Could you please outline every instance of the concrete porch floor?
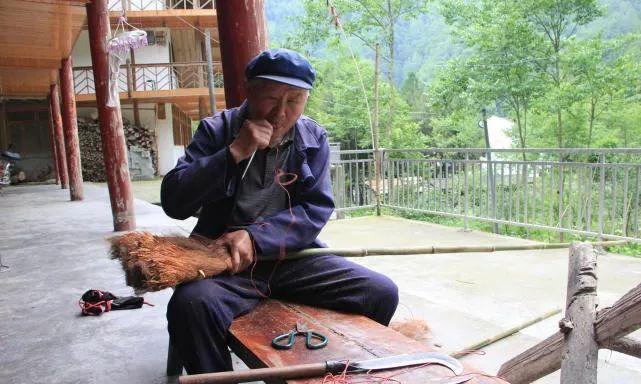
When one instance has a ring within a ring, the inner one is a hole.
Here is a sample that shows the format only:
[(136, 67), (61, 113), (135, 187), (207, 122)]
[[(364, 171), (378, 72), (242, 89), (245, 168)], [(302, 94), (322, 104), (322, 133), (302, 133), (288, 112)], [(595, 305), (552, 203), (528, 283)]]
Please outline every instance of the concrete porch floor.
[[(69, 192), (54, 185), (7, 187), (0, 196), (3, 223), (0, 227), (0, 258), (11, 268), (0, 275), (0, 383), (163, 383), (176, 381), (165, 376), (167, 338), (165, 312), (171, 290), (145, 294), (146, 300), (156, 305), (137, 310), (111, 312), (98, 317), (82, 317), (76, 303), (84, 291), (91, 288), (107, 289), (117, 295), (131, 295), (133, 290), (126, 286), (120, 264), (108, 257), (105, 237), (113, 233), (107, 189), (85, 184), (85, 201), (68, 202)], [(567, 249), (492, 253), (372, 257), (354, 260), (390, 276), (400, 286), (401, 300), (395, 319), (423, 318), (431, 325), (435, 341), (448, 351), (458, 350), (554, 309), (564, 307), (567, 270)], [(335, 247), (359, 247), (520, 243), (524, 240), (388, 217), (366, 217), (330, 222), (321, 235), (322, 239)], [(641, 281), (641, 259), (608, 254), (599, 257), (599, 296), (602, 307), (607, 306)], [(485, 349), (485, 355), (470, 355), (466, 360), (493, 375), (502, 363), (555, 331), (560, 314)], [(614, 352), (600, 351), (599, 383), (641, 383), (641, 361)], [(165, 216), (160, 207), (136, 199), (136, 213), (139, 229), (188, 234), (196, 220), (176, 221)], [(538, 383), (559, 383), (558, 373), (542, 379)]]

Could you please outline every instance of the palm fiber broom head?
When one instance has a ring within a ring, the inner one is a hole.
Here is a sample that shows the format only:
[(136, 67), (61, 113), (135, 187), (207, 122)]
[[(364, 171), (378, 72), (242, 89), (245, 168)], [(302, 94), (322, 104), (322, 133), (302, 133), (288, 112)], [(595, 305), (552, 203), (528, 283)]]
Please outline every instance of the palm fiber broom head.
[(125, 272), (127, 285), (133, 287), (137, 294), (173, 287), (181, 283), (217, 275), (229, 269), (231, 265), (229, 253), (225, 247), (219, 246), (214, 242), (207, 244), (198, 239), (181, 236), (165, 236), (155, 235), (148, 232), (130, 232), (110, 239), (112, 257), (120, 259)]

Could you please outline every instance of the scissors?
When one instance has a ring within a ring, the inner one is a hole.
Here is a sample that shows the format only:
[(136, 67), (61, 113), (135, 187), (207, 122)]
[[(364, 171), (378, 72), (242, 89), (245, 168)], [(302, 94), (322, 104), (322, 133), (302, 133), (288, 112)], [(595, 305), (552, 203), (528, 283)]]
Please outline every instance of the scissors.
[[(299, 335), (305, 336), (305, 344), (308, 349), (319, 349), (325, 347), (328, 342), (328, 338), (321, 334), (308, 329), (304, 323), (297, 321), (294, 329), (287, 333), (281, 335), (274, 338), (271, 343), (274, 348), (283, 350), (290, 349), (294, 346), (296, 336)], [(318, 342), (314, 344), (314, 339), (318, 340)], [(286, 340), (286, 344), (282, 342)]]

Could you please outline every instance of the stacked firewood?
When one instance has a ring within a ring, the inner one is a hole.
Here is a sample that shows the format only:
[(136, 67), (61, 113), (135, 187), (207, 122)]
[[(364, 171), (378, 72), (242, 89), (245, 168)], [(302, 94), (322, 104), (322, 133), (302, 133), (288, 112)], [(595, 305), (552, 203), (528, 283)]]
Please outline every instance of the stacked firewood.
[(154, 172), (157, 172), (157, 160), (155, 138), (153, 131), (145, 127), (134, 125), (124, 118), (123, 122), (123, 126), (128, 149), (133, 146), (149, 151), (151, 156)]
[[(83, 179), (86, 181), (97, 182), (105, 182), (106, 180), (99, 125), (97, 120), (88, 119), (78, 119), (78, 131), (80, 148)], [(156, 147), (153, 132), (147, 128), (134, 125), (127, 120), (123, 120), (123, 125), (127, 146), (128, 148), (135, 146), (150, 151), (154, 170), (157, 170), (157, 164)]]

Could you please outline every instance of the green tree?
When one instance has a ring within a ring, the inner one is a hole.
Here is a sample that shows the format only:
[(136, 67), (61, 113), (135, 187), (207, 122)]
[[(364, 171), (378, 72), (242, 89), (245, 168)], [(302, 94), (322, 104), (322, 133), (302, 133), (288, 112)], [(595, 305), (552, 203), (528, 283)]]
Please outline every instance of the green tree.
[[(327, 129), (330, 135), (330, 139), (341, 143), (342, 148), (353, 149), (372, 148), (372, 135), (369, 123), (369, 112), (366, 106), (356, 64), (348, 53), (338, 50), (329, 59), (313, 59), (313, 63), (319, 75), (307, 107), (306, 114), (322, 123)], [(385, 108), (392, 102), (396, 103), (398, 112), (392, 119), (395, 129), (392, 137), (382, 139), (381, 145), (386, 147), (403, 148), (422, 146), (426, 145), (426, 138), (422, 133), (418, 124), (410, 118), (410, 107), (388, 82), (381, 82), (380, 89), (381, 109)], [(371, 61), (359, 58), (358, 63), (365, 84), (373, 84), (374, 74), (374, 67)], [(370, 101), (373, 96), (373, 88), (366, 89), (366, 95)]]
[[(300, 31), (290, 40), (290, 44), (302, 47), (317, 47), (320, 42), (326, 42), (330, 45), (338, 45), (342, 39), (339, 25), (343, 27), (346, 34), (357, 39), (365, 46), (374, 51), (377, 44), (382, 44), (383, 60), (387, 63), (386, 68), (388, 83), (394, 88), (394, 74), (396, 50), (396, 29), (400, 22), (414, 19), (420, 14), (427, 11), (428, 0), (333, 0), (329, 1), (305, 0), (305, 15), (300, 22)], [(393, 117), (396, 113), (395, 108), (395, 97), (388, 104), (389, 113), (386, 126), (386, 137), (389, 141), (392, 135)]]
[(532, 101), (542, 93), (544, 88), (538, 67), (537, 58), (532, 58), (532, 52), (536, 51), (543, 45), (543, 41), (535, 34), (528, 23), (526, 10), (516, 2), (499, 2), (488, 0), (473, 2), (458, 0), (445, 0), (441, 9), (447, 23), (453, 27), (453, 33), (468, 47), (473, 48), (473, 53), (466, 59), (467, 75), (476, 82), (475, 97), (508, 106), (511, 116), (515, 120), (519, 146), (524, 149), (527, 145), (528, 127), (528, 116)]
[(547, 76), (554, 86), (553, 93), (549, 99), (556, 116), (556, 132), (557, 144), (559, 148), (565, 147), (562, 110), (568, 105), (564, 98), (568, 90), (566, 86), (567, 74), (562, 71), (567, 47), (569, 42), (576, 33), (578, 27), (587, 24), (603, 14), (596, 0), (523, 0), (518, 2), (527, 16), (527, 20), (536, 35), (546, 42), (536, 53), (544, 60), (537, 60), (542, 71)]
[[(587, 115), (587, 126), (586, 147), (590, 148), (592, 144), (595, 123), (598, 117), (620, 98), (626, 96), (625, 87), (632, 79), (627, 75), (632, 72), (631, 60), (630, 56), (622, 55), (625, 39), (603, 40), (600, 34), (594, 38), (575, 42), (569, 49), (569, 65), (572, 69), (573, 74), (572, 83), (572, 93), (578, 100), (578, 109), (581, 116)], [(568, 113), (574, 117), (573, 108), (569, 108)]]
[(443, 69), (437, 72), (435, 77), (429, 88), (427, 97), (430, 110), (432, 114), (430, 121), (431, 131), (429, 145), (436, 147), (460, 148), (465, 147), (479, 147), (484, 146), (482, 132), (478, 127), (479, 115), (482, 108), (487, 102), (477, 90), (477, 83), (470, 74), (465, 60), (450, 60)]

